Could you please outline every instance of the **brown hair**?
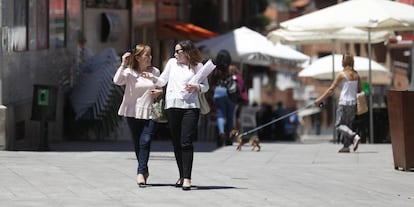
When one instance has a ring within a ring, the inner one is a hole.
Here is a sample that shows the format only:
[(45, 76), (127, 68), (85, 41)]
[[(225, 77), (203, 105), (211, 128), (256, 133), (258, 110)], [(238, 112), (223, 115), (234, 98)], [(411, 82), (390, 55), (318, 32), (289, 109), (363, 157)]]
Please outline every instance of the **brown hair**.
[(342, 62), (342, 66), (344, 67), (348, 66), (352, 68), (353, 70), (354, 66), (354, 60), (353, 55), (351, 55), (351, 54), (347, 52), (343, 54)]
[(139, 72), (139, 62), (137, 57), (140, 57), (147, 54), (151, 55), (151, 47), (147, 45), (143, 44), (139, 44), (137, 45), (136, 45), (134, 49), (133, 49), (131, 53), (132, 53), (130, 57), (130, 68), (134, 70), (135, 71)]
[(180, 45), (183, 51), (186, 52), (187, 60), (188, 58), (190, 68), (192, 68), (196, 66), (197, 64), (202, 62), (202, 57), (200, 52), (193, 42), (189, 40), (185, 40), (178, 43), (178, 45)]
[(234, 65), (230, 65), (228, 69), (229, 73), (229, 75), (240, 74), (240, 71), (238, 67)]

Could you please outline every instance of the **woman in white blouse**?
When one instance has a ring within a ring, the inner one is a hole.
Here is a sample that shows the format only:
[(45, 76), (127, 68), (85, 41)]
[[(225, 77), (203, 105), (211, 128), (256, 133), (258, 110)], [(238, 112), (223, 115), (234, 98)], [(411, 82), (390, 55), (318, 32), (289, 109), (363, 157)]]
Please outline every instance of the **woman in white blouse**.
[(161, 75), (157, 77), (150, 73), (145, 73), (145, 76), (152, 80), (157, 86), (164, 87), (167, 83), (166, 91), (165, 106), (168, 123), (173, 145), (175, 156), (179, 171), (179, 178), (176, 183), (176, 187), (182, 187), (183, 190), (191, 190), (191, 175), (193, 163), (193, 155), (194, 153), (193, 142), (197, 137), (197, 132), (200, 109), (200, 105), (198, 97), (198, 91), (207, 92), (209, 88), (207, 78), (202, 78), (200, 83), (189, 84), (196, 73), (203, 69), (202, 58), (200, 52), (190, 40), (184, 40), (175, 45), (174, 58), (169, 59)]
[(149, 175), (148, 168), (148, 162), (150, 151), (151, 140), (153, 135), (154, 124), (151, 115), (151, 107), (153, 100), (161, 94), (162, 90), (158, 89), (153, 82), (142, 76), (142, 73), (147, 72), (152, 74), (155, 76), (160, 76), (160, 70), (152, 66), (151, 61), (152, 59), (150, 46), (141, 44), (139, 44), (130, 52), (123, 53), (122, 62), (113, 79), (113, 82), (118, 85), (125, 85), (125, 89), (123, 99), (118, 112), (119, 116), (125, 116), (132, 135), (136, 157), (138, 162), (137, 175), (137, 184), (141, 187), (145, 186)]

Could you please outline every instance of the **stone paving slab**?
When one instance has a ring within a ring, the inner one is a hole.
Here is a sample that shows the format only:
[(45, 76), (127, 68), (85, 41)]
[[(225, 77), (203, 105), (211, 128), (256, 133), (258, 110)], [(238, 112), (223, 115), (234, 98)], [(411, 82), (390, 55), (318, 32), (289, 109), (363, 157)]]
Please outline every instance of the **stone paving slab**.
[(358, 152), (346, 154), (336, 153), (341, 146), (327, 142), (278, 143), (274, 142), (262, 143), (262, 152), (252, 152), (249, 146), (243, 146), (241, 153), (235, 150), (236, 146), (228, 146), (216, 149), (213, 143), (196, 143), (196, 151), (194, 161), (191, 191), (184, 191), (173, 186), (178, 177), (175, 161), (169, 142), (158, 141), (153, 143), (149, 164), (150, 170), (149, 185), (145, 188), (138, 188), (135, 182), (136, 162), (130, 142), (100, 143), (66, 143), (51, 145), (52, 151), (45, 152), (23, 151), (0, 151), (0, 206), (89, 206), (242, 206), (280, 206), (284, 207), (323, 206), (385, 206), (414, 207), (414, 172), (394, 170), (391, 144), (362, 144)]

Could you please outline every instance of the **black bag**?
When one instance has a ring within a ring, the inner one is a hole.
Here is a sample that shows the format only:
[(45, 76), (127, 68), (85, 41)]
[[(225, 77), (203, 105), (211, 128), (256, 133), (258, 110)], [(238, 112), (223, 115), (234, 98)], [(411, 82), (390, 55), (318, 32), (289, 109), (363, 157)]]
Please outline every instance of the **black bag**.
[(238, 82), (235, 76), (233, 74), (226, 82), (226, 84), (227, 94), (231, 101), (235, 102), (236, 104), (241, 98), (241, 93), (238, 84)]

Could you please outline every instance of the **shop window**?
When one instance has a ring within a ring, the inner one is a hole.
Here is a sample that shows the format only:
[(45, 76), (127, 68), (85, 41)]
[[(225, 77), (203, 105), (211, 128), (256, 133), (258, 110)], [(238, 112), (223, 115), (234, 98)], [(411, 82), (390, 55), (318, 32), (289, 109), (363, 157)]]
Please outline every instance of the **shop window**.
[(66, 46), (66, 13), (65, 6), (66, 0), (49, 0), (49, 35), (50, 47), (57, 48), (61, 48)]
[(48, 7), (48, 0), (38, 0), (36, 1), (35, 12), (35, 18), (34, 16), (35, 22), (35, 27), (36, 31), (29, 34), (34, 34), (35, 36), (34, 37), (30, 37), (30, 39), (33, 39), (35, 43), (35, 48), (39, 50), (48, 48), (48, 42), (49, 44), (48, 37)]
[(14, 16), (13, 20), (12, 39), (12, 47), (14, 51), (26, 51), (28, 48), (28, 0), (15, 0), (14, 5)]
[[(49, 17), (48, 13), (49, 9), (49, 1), (51, 4), (57, 0), (17, 0), (13, 2), (12, 1), (13, 15), (11, 34), (10, 36), (11, 38), (10, 43), (6, 42), (2, 43), (4, 44), (10, 44), (13, 51), (41, 50), (49, 48)], [(10, 45), (5, 45), (6, 49)], [(8, 7), (10, 3), (9, 3), (5, 6)], [(7, 34), (7, 31), (2, 32)], [(62, 2), (65, 0), (61, 0)]]

